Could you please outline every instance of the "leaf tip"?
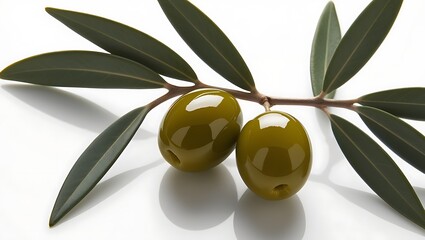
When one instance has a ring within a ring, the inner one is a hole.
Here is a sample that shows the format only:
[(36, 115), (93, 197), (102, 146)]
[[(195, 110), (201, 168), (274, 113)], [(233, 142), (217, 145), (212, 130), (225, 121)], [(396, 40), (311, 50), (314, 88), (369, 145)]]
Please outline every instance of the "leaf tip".
[(0, 72), (0, 79), (6, 79), (4, 80), (9, 79), (11, 78), (8, 76), (8, 68), (10, 67), (7, 67), (1, 71)]
[(56, 216), (58, 215), (53, 215), (53, 213), (50, 217), (49, 222), (48, 224), (50, 228), (55, 226), (56, 224), (56, 223), (61, 219)]
[(47, 7), (46, 6), (45, 10), (47, 13), (56, 18), (56, 16), (60, 14), (60, 12), (63, 12), (67, 10), (57, 9), (59, 8)]
[(61, 207), (59, 207), (56, 202), (51, 213), (49, 220), (49, 227), (52, 227), (56, 225), (72, 208), (63, 208), (63, 204)]
[(333, 7), (334, 9), (335, 5), (333, 1), (328, 1), (327, 5), (325, 6), (328, 7)]
[(56, 9), (57, 11), (57, 9), (50, 7), (45, 7), (45, 11), (50, 14), (52, 14)]

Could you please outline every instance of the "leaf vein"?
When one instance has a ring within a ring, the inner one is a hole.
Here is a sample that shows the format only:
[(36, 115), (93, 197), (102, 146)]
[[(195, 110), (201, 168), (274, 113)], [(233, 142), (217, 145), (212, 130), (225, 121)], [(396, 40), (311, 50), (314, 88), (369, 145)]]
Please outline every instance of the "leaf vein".
[(138, 113), (137, 117), (133, 119), (129, 125), (123, 130), (116, 139), (116, 140), (109, 144), (108, 148), (102, 155), (93, 167), (91, 167), (87, 174), (85, 176), (75, 188), (71, 195), (69, 195), (68, 199), (62, 206), (62, 207), (65, 206), (65, 203), (68, 203), (69, 199), (70, 199), (74, 196), (76, 191), (80, 188), (81, 185), (94, 170), (95, 169), (100, 165), (100, 163), (104, 161), (106, 155), (110, 152), (112, 148), (118, 141), (121, 137), (127, 133), (127, 132), (132, 126), (140, 116), (140, 115), (146, 111), (146, 109), (141, 109), (142, 111)]
[(347, 65), (349, 63), (356, 52), (362, 44), (363, 43), (365, 38), (369, 35), (371, 30), (389, 4), (389, 1), (388, 1), (385, 6), (381, 9), (379, 13), (372, 23), (363, 35), (358, 43), (348, 57), (332, 80), (331, 79), (330, 83), (327, 90), (326, 88), (326, 92), (327, 92), (339, 77), (340, 76)]
[(378, 173), (381, 177), (382, 176), (385, 181), (389, 184), (391, 188), (395, 190), (404, 202), (406, 202), (410, 209), (411, 208), (416, 214), (416, 210), (404, 196), (392, 183), (392, 182), (388, 180), (388, 179), (379, 169), (373, 162), (361, 149), (356, 143), (356, 142), (351, 139), (348, 134), (344, 131), (342, 127), (338, 125), (339, 124), (335, 122), (336, 121), (331, 119), (333, 122), (338, 128), (345, 137), (347, 139), (348, 139), (357, 150), (369, 163)]
[(222, 58), (235, 72), (248, 86), (252, 85), (250, 83), (236, 67), (226, 58), (222, 52), (218, 50), (212, 42), (192, 23), (181, 11), (172, 1), (169, 1), (170, 3), (183, 18), (187, 21), (189, 25), (193, 27), (205, 41), (219, 54)]
[(149, 79), (130, 75), (121, 73), (111, 72), (99, 70), (91, 70), (79, 68), (43, 68), (45, 69), (30, 70), (15, 72), (9, 72), (8, 75), (15, 75), (40, 72), (54, 71), (58, 71), (62, 70), (64, 71), (87, 72), (98, 73), (102, 74), (109, 75), (124, 77), (131, 79), (141, 80), (142, 81), (152, 83), (157, 85), (164, 86), (164, 85), (159, 83), (156, 81)]
[(406, 139), (399, 137), (401, 136), (390, 129), (388, 128), (384, 125), (372, 118), (366, 114), (362, 113), (364, 112), (358, 112), (360, 113), (364, 116), (384, 129), (389, 133), (395, 137), (400, 140), (413, 149), (425, 156), (425, 153), (420, 150), (422, 149), (419, 149), (415, 146), (410, 143), (411, 142), (404, 140)]
[(158, 62), (163, 64), (181, 74), (192, 80), (194, 80), (193, 78), (189, 76), (185, 73), (181, 71), (173, 66), (154, 56), (131, 45), (126, 43), (127, 42), (122, 41), (117, 38), (111, 36), (87, 25), (82, 24), (67, 17), (62, 15), (64, 17), (73, 22), (89, 29), (108, 38), (113, 40), (117, 42), (122, 44), (127, 47), (153, 59)]

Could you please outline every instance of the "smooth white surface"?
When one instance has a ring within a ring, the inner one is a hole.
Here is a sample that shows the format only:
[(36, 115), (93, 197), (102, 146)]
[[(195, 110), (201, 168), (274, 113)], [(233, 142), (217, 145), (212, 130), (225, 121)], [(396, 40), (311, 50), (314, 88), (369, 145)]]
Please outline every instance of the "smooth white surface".
[[(294, 197), (286, 201), (268, 202), (258, 198), (248, 191), (238, 174), (233, 153), (223, 165), (209, 172), (198, 174), (183, 174), (172, 169), (162, 159), (155, 143), (159, 122), (171, 102), (167, 102), (150, 112), (137, 135), (98, 186), (62, 221), (54, 228), (48, 228), (48, 219), (57, 194), (65, 177), (79, 155), (100, 132), (121, 115), (160, 96), (164, 90), (110, 90), (55, 88), (41, 87), (0, 81), (0, 239), (267, 239), (424, 239), (425, 232), (394, 211), (375, 195), (350, 167), (340, 151), (330, 131), (328, 120), (319, 112), (313, 108), (277, 106), (273, 109), (289, 112), (303, 122), (309, 133), (313, 147), (314, 161), (311, 177), (303, 189)], [(310, 97), (309, 68), (310, 47), (317, 21), (327, 0), (310, 0), (288, 1), (264, 0), (260, 1), (226, 0), (207, 1), (193, 0), (195, 4), (214, 20), (230, 38), (246, 61), (256, 81), (259, 90), (267, 95), (293, 97)], [(169, 24), (155, 0), (85, 1), (52, 0), (48, 1), (0, 0), (0, 69), (25, 57), (46, 52), (75, 49), (102, 51), (48, 15), (43, 8), (48, 6), (91, 13), (119, 21), (144, 31), (168, 45), (186, 59), (205, 83), (231, 87), (192, 53)], [(345, 99), (357, 97), (367, 93), (398, 87), (425, 86), (424, 57), (425, 51), (425, 2), (421, 0), (410, 0), (405, 2), (393, 29), (373, 58), (353, 79), (338, 91), (336, 98)], [(365, 0), (349, 1), (335, 0), (343, 33), (369, 1)], [(415, 188), (421, 200), (425, 202), (425, 176), (392, 154)], [(261, 106), (241, 100), (245, 122), (263, 111)], [(365, 127), (354, 113), (333, 109), (363, 128)], [(424, 122), (408, 121), (424, 134)]]

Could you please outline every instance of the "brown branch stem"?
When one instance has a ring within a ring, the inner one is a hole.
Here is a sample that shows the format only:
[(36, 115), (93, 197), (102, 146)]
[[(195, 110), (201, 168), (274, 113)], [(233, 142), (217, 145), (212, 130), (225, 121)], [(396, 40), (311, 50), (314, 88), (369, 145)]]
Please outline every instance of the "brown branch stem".
[(289, 98), (284, 98), (272, 97), (264, 95), (255, 90), (252, 92), (248, 92), (237, 90), (218, 87), (205, 84), (199, 81), (194, 84), (194, 85), (186, 87), (176, 86), (168, 83), (165, 87), (168, 89), (168, 92), (147, 105), (152, 108), (156, 106), (165, 101), (177, 96), (182, 95), (197, 89), (206, 88), (213, 88), (223, 90), (231, 94), (236, 98), (248, 101), (255, 102), (265, 107), (266, 110), (273, 106), (278, 105), (295, 105), (315, 107), (320, 109), (324, 109), (328, 107), (333, 107), (344, 108), (352, 110), (355, 108), (354, 104), (358, 102), (358, 99), (345, 100), (341, 100), (327, 99), (320, 95), (316, 97), (312, 98), (297, 99)]

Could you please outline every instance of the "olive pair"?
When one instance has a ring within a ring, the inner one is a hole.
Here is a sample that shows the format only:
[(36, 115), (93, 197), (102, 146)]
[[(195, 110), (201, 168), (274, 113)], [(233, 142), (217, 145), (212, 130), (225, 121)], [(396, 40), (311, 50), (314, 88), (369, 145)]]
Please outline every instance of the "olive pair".
[(185, 171), (200, 171), (212, 168), (225, 160), (236, 147), (236, 157), (239, 173), (245, 183), (253, 192), (266, 199), (275, 200), (289, 197), (296, 193), (305, 183), (311, 169), (311, 149), (308, 135), (300, 122), (289, 114), (276, 111), (268, 111), (247, 122), (242, 129), (243, 122), (241, 109), (236, 99), (230, 94), (224, 91), (216, 89), (199, 89), (184, 95), (174, 102), (162, 120), (158, 137), (159, 149), (164, 158), (175, 168)]

